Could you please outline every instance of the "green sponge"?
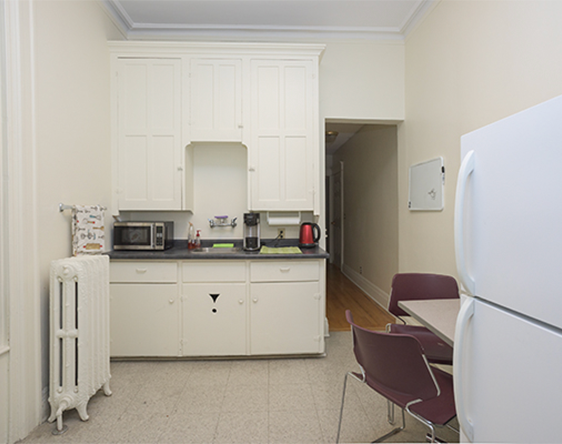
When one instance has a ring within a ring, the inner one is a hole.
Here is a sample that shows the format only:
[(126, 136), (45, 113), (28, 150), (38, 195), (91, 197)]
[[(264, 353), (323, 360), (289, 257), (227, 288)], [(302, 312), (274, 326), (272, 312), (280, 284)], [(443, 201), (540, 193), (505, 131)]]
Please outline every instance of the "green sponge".
[(215, 243), (217, 244), (213, 244), (213, 248), (233, 248), (234, 246), (234, 244), (232, 243)]

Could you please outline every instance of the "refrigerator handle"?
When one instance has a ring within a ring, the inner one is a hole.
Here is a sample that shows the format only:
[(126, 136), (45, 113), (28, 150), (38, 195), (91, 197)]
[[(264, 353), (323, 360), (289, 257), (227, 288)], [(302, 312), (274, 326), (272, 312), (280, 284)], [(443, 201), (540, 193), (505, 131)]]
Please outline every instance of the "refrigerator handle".
[(465, 260), (464, 243), (464, 228), (463, 224), (465, 192), (469, 176), (473, 172), (475, 163), (474, 158), (474, 151), (469, 151), (462, 162), (459, 172), (456, 190), (454, 217), (454, 241), (457, 270), (461, 283), (469, 294), (474, 295), (475, 287), (475, 283), (473, 279), (468, 273)]
[(474, 314), (474, 299), (469, 296), (462, 305), (457, 319), (455, 331), (453, 355), (453, 375), (455, 403), (459, 424), (468, 439), (474, 443), (473, 434), (473, 425), (468, 416), (465, 408), (466, 404), (463, 388), (463, 349), (465, 337), (469, 322)]

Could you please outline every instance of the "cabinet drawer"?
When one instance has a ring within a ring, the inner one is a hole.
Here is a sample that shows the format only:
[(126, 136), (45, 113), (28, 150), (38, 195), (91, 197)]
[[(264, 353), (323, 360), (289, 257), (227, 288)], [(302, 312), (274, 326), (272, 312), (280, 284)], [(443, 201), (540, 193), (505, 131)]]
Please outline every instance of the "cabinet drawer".
[(182, 263), (182, 282), (246, 282), (246, 266), (245, 262), (237, 261), (186, 261)]
[(251, 282), (277, 282), (290, 281), (294, 282), (299, 281), (315, 281), (319, 280), (320, 274), (320, 270), (318, 261), (302, 261), (279, 261), (271, 262), (267, 261), (253, 262), (250, 265), (250, 274)]
[(131, 283), (135, 282), (166, 283), (177, 283), (177, 265), (176, 261), (168, 262), (132, 261), (125, 262), (111, 262), (110, 271), (110, 282), (115, 283)]

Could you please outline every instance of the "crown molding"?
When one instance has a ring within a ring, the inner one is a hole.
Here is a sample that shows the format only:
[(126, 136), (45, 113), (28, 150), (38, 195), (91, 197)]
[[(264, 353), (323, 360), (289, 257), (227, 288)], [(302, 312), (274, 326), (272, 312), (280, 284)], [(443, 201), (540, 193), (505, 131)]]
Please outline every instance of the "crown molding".
[(296, 29), (288, 27), (282, 27), (265, 29), (257, 28), (236, 29), (231, 27), (211, 27), (205, 28), (201, 27), (185, 28), (146, 28), (136, 27), (126, 33), (129, 40), (175, 40), (226, 41), (230, 40), (245, 41), (313, 41), (340, 40), (403, 40), (404, 36), (399, 33), (379, 30), (373, 31), (364, 31), (353, 29), (340, 30), (314, 29)]
[(129, 38), (128, 37), (129, 32), (133, 25), (132, 19), (129, 16), (124, 10), (119, 3), (117, 3), (113, 0), (97, 0), (102, 9), (103, 9), (125, 38)]
[(207, 25), (139, 23), (133, 21), (118, 0), (98, 0), (128, 40), (188, 40), (195, 41), (199, 40), (212, 41), (237, 40), (255, 41), (285, 41), (366, 40), (404, 40), (409, 33), (433, 6), (438, 0), (421, 0), (414, 5), (408, 16), (399, 27), (367, 27), (307, 26), (253, 25)]

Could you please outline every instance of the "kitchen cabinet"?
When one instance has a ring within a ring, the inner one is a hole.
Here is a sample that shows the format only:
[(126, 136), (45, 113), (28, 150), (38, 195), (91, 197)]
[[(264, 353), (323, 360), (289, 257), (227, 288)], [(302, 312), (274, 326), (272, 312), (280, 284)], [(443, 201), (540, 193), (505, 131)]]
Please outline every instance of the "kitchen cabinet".
[(188, 42), (110, 42), (112, 74), (112, 97), (111, 101), (112, 125), (113, 212), (150, 210), (157, 211), (174, 210), (195, 211), (193, 143), (242, 143), (248, 148), (248, 210), (260, 211), (319, 211), (319, 189), (323, 185), (319, 173), (320, 148), (319, 131), (318, 64), (324, 45)]
[(250, 179), (251, 199), (250, 206), (252, 210), (301, 211), (314, 210), (314, 175), (318, 165), (318, 121), (317, 66), (310, 60), (259, 60), (251, 60), (251, 112)]
[(177, 263), (170, 262), (132, 261), (134, 262), (112, 262), (110, 269), (110, 354), (115, 357), (155, 357), (178, 356), (180, 352), (179, 334), (180, 328), (177, 276)]
[(116, 62), (113, 97), (114, 105), (113, 113), (116, 118), (113, 131), (117, 141), (114, 153), (114, 192), (119, 210), (179, 210), (182, 206), (182, 158), (181, 131), (182, 114), (181, 105), (181, 59), (171, 58), (118, 58)]
[(324, 349), (325, 291), (325, 259), (283, 260), (182, 260), (143, 261), (111, 260), (111, 357), (240, 356), (323, 354)]
[(183, 323), (182, 354), (186, 356), (209, 356), (246, 355), (246, 283), (192, 283), (182, 285), (182, 319)]
[(251, 263), (250, 306), (250, 346), (251, 354), (257, 355), (299, 353), (323, 353), (324, 343), (323, 328), (325, 299), (322, 292), (320, 280), (320, 262), (316, 261), (298, 262), (276, 261), (271, 263), (255, 262)]
[(190, 81), (190, 142), (242, 142), (242, 59), (235, 59), (191, 58)]
[(247, 304), (246, 287), (246, 263), (239, 261), (187, 261), (182, 264), (182, 319), (183, 325), (182, 350), (183, 356), (209, 356), (246, 355), (246, 308)]

